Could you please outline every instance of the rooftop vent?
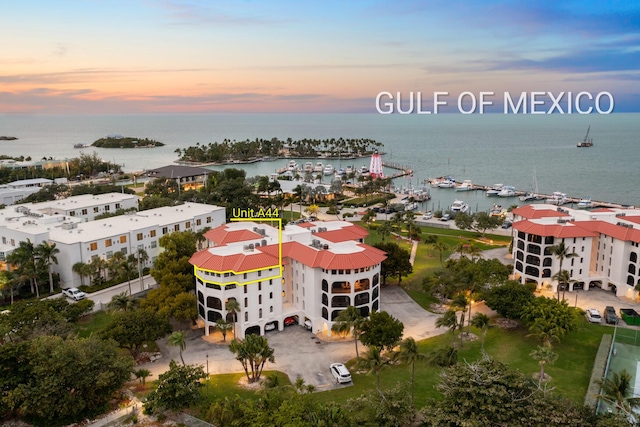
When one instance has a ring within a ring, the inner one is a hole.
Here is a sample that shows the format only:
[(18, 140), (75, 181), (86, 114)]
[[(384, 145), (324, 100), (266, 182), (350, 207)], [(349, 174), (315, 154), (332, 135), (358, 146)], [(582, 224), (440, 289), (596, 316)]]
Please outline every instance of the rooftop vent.
[(266, 246), (267, 244), (267, 242), (264, 238), (261, 242), (262, 246)]
[(568, 220), (563, 218), (561, 218), (557, 220), (557, 223), (560, 224), (564, 224), (568, 222)]
[(626, 215), (626, 213), (618, 213), (617, 212), (616, 217), (625, 217)]
[(324, 244), (323, 247), (324, 250), (328, 250), (329, 249), (329, 245), (328, 244)]

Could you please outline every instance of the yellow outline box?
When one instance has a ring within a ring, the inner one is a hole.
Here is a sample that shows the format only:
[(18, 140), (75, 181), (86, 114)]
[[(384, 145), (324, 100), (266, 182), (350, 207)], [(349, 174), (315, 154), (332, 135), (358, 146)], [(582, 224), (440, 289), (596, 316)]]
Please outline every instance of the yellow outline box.
[[(194, 265), (194, 275), (198, 276), (203, 282), (212, 283), (225, 287), (232, 284), (235, 284), (239, 286), (243, 286), (271, 279), (277, 279), (283, 277), (282, 254), (282, 218), (270, 218), (260, 217), (258, 218), (230, 218), (230, 221), (262, 222), (266, 221), (278, 223), (278, 258), (279, 264), (262, 268), (239, 271), (237, 272), (232, 270), (224, 271), (217, 271), (200, 268)], [(240, 283), (237, 281), (221, 283), (207, 280), (197, 275), (197, 270), (206, 271), (224, 274), (224, 273), (231, 272), (235, 275), (243, 274), (258, 271), (265, 271), (276, 268), (280, 271), (278, 275), (270, 277), (261, 277), (259, 279)]]

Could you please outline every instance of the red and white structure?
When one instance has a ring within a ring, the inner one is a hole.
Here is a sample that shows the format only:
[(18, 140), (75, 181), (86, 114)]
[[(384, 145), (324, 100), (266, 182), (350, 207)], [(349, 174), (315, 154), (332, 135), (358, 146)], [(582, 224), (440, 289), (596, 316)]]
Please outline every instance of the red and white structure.
[[(350, 305), (357, 307), (364, 316), (380, 308), (380, 265), (386, 257), (384, 252), (363, 243), (368, 233), (366, 229), (345, 221), (309, 222), (298, 225), (287, 225), (281, 233), (281, 245), (278, 229), (264, 223), (241, 221), (224, 224), (205, 233), (209, 247), (193, 255), (190, 261), (194, 268), (199, 317), (204, 324), (207, 335), (214, 330), (217, 319), (236, 320), (236, 333), (240, 338), (250, 333), (262, 334), (271, 329), (283, 329), (286, 323), (310, 324), (313, 332), (330, 335), (333, 321), (341, 311)], [(226, 305), (233, 298), (241, 305), (237, 314), (227, 312)]]
[(371, 157), (369, 171), (371, 177), (375, 179), (384, 177), (383, 172), (383, 165), (381, 156), (376, 149)]
[(569, 291), (581, 285), (585, 290), (594, 285), (612, 291), (618, 296), (623, 296), (634, 299), (638, 295), (634, 288), (640, 282), (640, 209), (599, 209), (588, 211), (543, 204), (531, 204), (514, 209), (513, 240), (514, 274), (522, 283), (529, 282), (535, 283), (540, 287), (550, 287), (556, 292), (558, 284), (552, 277), (560, 270), (560, 260), (550, 252), (549, 248), (563, 241), (569, 253), (574, 253), (578, 256), (563, 259), (562, 270), (568, 270), (573, 281), (569, 286)]

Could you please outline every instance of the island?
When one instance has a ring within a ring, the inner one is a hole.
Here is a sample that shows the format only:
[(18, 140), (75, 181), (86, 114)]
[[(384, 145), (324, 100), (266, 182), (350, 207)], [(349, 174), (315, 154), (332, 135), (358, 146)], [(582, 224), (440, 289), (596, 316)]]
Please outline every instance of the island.
[(283, 141), (277, 138), (265, 139), (257, 139), (240, 141), (225, 139), (220, 143), (216, 142), (203, 145), (199, 144), (183, 149), (179, 148), (174, 151), (179, 157), (179, 162), (196, 164), (213, 163), (246, 163), (275, 160), (281, 158), (335, 158), (350, 159), (369, 156), (384, 145), (380, 142), (366, 138), (354, 139), (341, 138), (319, 139), (309, 139), (293, 140), (289, 138)]
[(91, 146), (101, 148), (149, 148), (160, 147), (166, 145), (161, 142), (146, 138), (143, 139), (134, 137), (127, 137), (120, 135), (110, 135), (104, 138), (101, 138), (92, 143)]
[(19, 138), (12, 136), (0, 136), (0, 140), (4, 140), (9, 141), (17, 140)]

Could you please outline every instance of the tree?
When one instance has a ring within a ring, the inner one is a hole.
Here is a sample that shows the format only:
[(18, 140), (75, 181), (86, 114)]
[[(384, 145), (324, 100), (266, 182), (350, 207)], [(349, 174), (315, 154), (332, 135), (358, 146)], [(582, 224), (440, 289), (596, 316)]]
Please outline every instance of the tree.
[(236, 332), (237, 314), (241, 311), (241, 307), (239, 302), (234, 298), (230, 298), (225, 304), (225, 308), (227, 312), (227, 314), (231, 314), (233, 323), (233, 327), (234, 337), (235, 339), (237, 337)]
[[(40, 336), (22, 346), (24, 360), (20, 367), (12, 367), (20, 370), (23, 381), (5, 392), (3, 399), (11, 409), (35, 421), (39, 425), (49, 425), (66, 424), (96, 415), (102, 411), (114, 392), (121, 388), (129, 380), (133, 361), (119, 353), (113, 341), (106, 341), (93, 337), (82, 339), (73, 336), (66, 339), (55, 336)], [(8, 345), (4, 345), (2, 353), (8, 350)]]
[(544, 379), (544, 370), (547, 363), (553, 364), (558, 358), (558, 354), (553, 352), (550, 347), (546, 346), (538, 346), (537, 349), (530, 352), (530, 356), (535, 360), (539, 362), (541, 369), (539, 375), (538, 386), (541, 390)]
[(320, 209), (318, 205), (313, 204), (305, 208), (305, 213), (306, 211), (309, 215), (310, 216), (317, 216), (317, 215), (320, 211)]
[(486, 335), (489, 325), (490, 319), (486, 314), (482, 313), (476, 313), (471, 320), (471, 324), (475, 327), (481, 329), (482, 333), (482, 342), (481, 349), (484, 354), (484, 346)]
[(202, 379), (206, 378), (206, 374), (201, 366), (191, 365), (185, 365), (181, 366), (172, 360), (169, 365), (169, 370), (160, 375), (157, 381), (158, 387), (148, 395), (144, 405), (146, 411), (152, 414), (156, 413), (160, 413), (164, 410), (171, 410), (176, 411), (192, 405), (196, 403), (201, 399), (200, 388), (203, 386)]
[(10, 271), (4, 270), (0, 270), (0, 290), (5, 291), (3, 290), (9, 289), (10, 293), (11, 305), (13, 305), (14, 299), (14, 289), (15, 281), (13, 273)]
[(146, 383), (146, 378), (147, 378), (152, 375), (150, 371), (147, 369), (140, 368), (142, 369), (135, 370), (131, 372), (137, 377), (135, 378), (140, 379), (141, 384), (144, 386)]
[(500, 226), (503, 222), (503, 218), (496, 216), (492, 216), (485, 212), (478, 212), (471, 215), (464, 213), (458, 213), (455, 218), (455, 222), (457, 227), (463, 230), (473, 230), (481, 234), (484, 239), (486, 231), (490, 229), (494, 229)]
[(391, 351), (400, 341), (403, 333), (404, 327), (401, 321), (395, 318), (385, 311), (379, 312), (372, 312), (367, 321), (363, 323), (360, 338), (361, 342), (367, 346), (375, 346), (383, 350)]
[(410, 262), (410, 253), (406, 249), (402, 248), (397, 244), (393, 242), (389, 242), (387, 243), (378, 243), (373, 246), (387, 253), (387, 258), (382, 262), (381, 267), (382, 284), (385, 285), (387, 277), (397, 275), (399, 284), (403, 276), (408, 276), (412, 271), (412, 266)]
[(438, 252), (441, 265), (441, 267), (444, 267), (443, 258), (444, 252), (448, 251), (450, 249), (448, 245), (445, 243), (441, 241), (437, 241), (434, 245), (434, 249)]
[(52, 264), (59, 264), (56, 256), (61, 251), (57, 248), (55, 243), (50, 243), (45, 241), (39, 245), (34, 249), (37, 257), (43, 262), (44, 266), (48, 273), (50, 289), (50, 293), (54, 292), (53, 274), (52, 269)]
[(454, 345), (455, 331), (458, 325), (458, 320), (457, 315), (455, 311), (449, 308), (441, 317), (436, 320), (435, 327), (443, 327), (451, 329), (452, 336), (451, 347), (453, 348)]
[(384, 221), (377, 230), (378, 234), (382, 237), (382, 241), (385, 242), (387, 237), (388, 238), (391, 234), (392, 228), (391, 222), (387, 221)]
[[(368, 426), (387, 427), (410, 426), (416, 425), (416, 410), (408, 394), (408, 388), (406, 384), (399, 383), (391, 389), (381, 390), (371, 390), (354, 399), (349, 399), (343, 407), (353, 418), (353, 422), (350, 426)], [(328, 423), (323, 425), (342, 426), (349, 426), (345, 421), (340, 419), (333, 423)]]
[(632, 383), (633, 376), (624, 369), (619, 372), (613, 372), (611, 379), (607, 378), (599, 382), (602, 388), (601, 393), (597, 397), (614, 406), (617, 413), (623, 412), (627, 416), (633, 415), (633, 409), (640, 407), (640, 398), (632, 397), (634, 389)]
[(81, 262), (76, 262), (72, 267), (72, 271), (80, 276), (81, 280), (81, 286), (84, 286), (84, 277), (87, 276), (87, 272), (86, 265), (88, 264)]
[(392, 356), (392, 360), (398, 360), (403, 363), (411, 365), (411, 378), (412, 376), (411, 384), (412, 388), (411, 393), (411, 403), (414, 404), (415, 386), (415, 362), (422, 360), (426, 357), (424, 354), (420, 353), (416, 342), (413, 337), (409, 337), (400, 342), (399, 350), (394, 352)]
[(579, 316), (577, 309), (568, 306), (566, 301), (557, 302), (557, 300), (544, 297), (536, 297), (528, 305), (524, 307), (521, 318), (527, 323), (532, 334), (536, 335), (542, 340), (545, 345), (550, 346), (552, 342), (561, 338), (568, 332), (577, 329)]
[(249, 383), (253, 383), (259, 381), (263, 369), (266, 362), (275, 363), (274, 349), (269, 346), (266, 338), (258, 335), (248, 334), (243, 341), (234, 337), (229, 346), (229, 350), (236, 355), (236, 360), (241, 362)]
[(370, 373), (375, 373), (377, 380), (377, 389), (380, 390), (380, 372), (384, 366), (385, 366), (390, 362), (387, 358), (382, 355), (382, 349), (375, 345), (371, 345), (364, 355), (362, 359), (359, 359), (358, 366), (364, 368)]
[(178, 347), (179, 349), (180, 358), (184, 366), (186, 366), (183, 358), (183, 354), (182, 354), (186, 347), (185, 336), (182, 331), (174, 331), (168, 338), (168, 345)]
[(108, 308), (114, 311), (126, 311), (131, 310), (136, 307), (136, 302), (129, 294), (128, 296), (126, 291), (119, 294), (113, 296), (111, 300), (107, 305)]
[(482, 294), (486, 305), (490, 308), (496, 311), (502, 316), (511, 319), (519, 319), (522, 313), (523, 308), (531, 302), (535, 298), (534, 293), (536, 288), (535, 284), (521, 284), (516, 281), (510, 280), (501, 285), (491, 287)]
[(348, 306), (345, 310), (341, 311), (336, 318), (331, 328), (332, 332), (336, 332), (342, 334), (351, 334), (354, 339), (357, 360), (359, 359), (358, 344), (358, 339), (362, 331), (362, 327), (366, 321), (357, 308), (353, 306)]
[(113, 315), (108, 327), (101, 332), (101, 337), (114, 339), (119, 345), (122, 348), (128, 349), (134, 359), (139, 355), (141, 347), (145, 342), (154, 341), (165, 336), (171, 332), (171, 327), (167, 319), (162, 317), (156, 313), (143, 308), (124, 312), (118, 312)]
[[(564, 259), (569, 258), (577, 257), (579, 255), (570, 251), (569, 247), (565, 246), (563, 239), (559, 244), (546, 248), (550, 253), (558, 258), (559, 262), (559, 273), (564, 269), (562, 268)], [(559, 289), (558, 291), (557, 297), (559, 301)]]
[(563, 290), (563, 294), (562, 299), (565, 300), (565, 293), (570, 284), (576, 281), (571, 279), (570, 272), (566, 270), (561, 270), (555, 274), (552, 278), (558, 282), (557, 292), (558, 294), (558, 301), (559, 299), (560, 286)]
[(226, 342), (226, 336), (228, 331), (234, 327), (234, 324), (225, 320), (226, 319), (217, 319), (216, 322), (216, 328), (222, 333), (223, 337), (223, 341)]

